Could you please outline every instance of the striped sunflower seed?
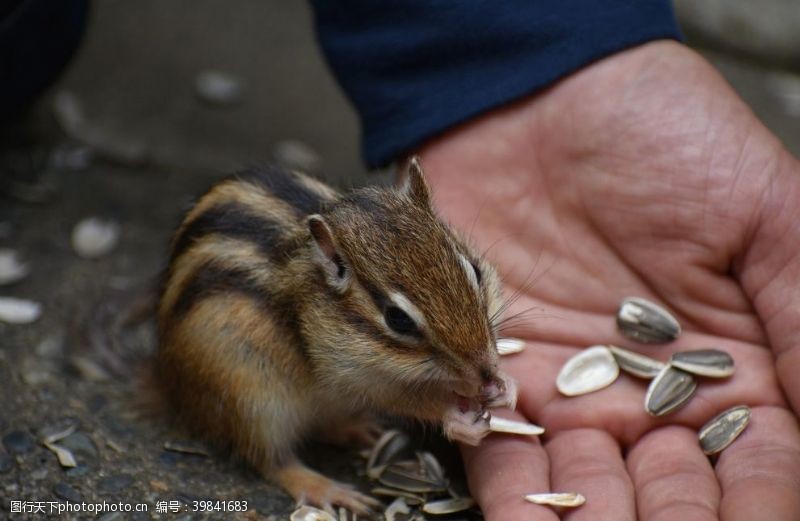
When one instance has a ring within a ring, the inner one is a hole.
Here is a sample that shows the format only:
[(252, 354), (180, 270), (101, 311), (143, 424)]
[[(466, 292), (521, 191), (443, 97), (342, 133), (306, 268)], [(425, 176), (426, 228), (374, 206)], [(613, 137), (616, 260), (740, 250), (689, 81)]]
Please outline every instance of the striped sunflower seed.
[(612, 353), (617, 363), (622, 370), (635, 376), (648, 379), (654, 378), (665, 367), (664, 363), (646, 356), (616, 346), (610, 345), (608, 347)]
[(679, 408), (687, 402), (696, 389), (697, 383), (692, 375), (670, 366), (666, 366), (649, 385), (645, 399), (645, 407), (648, 413), (654, 416), (662, 416)]
[(730, 376), (734, 373), (734, 362), (731, 356), (726, 352), (714, 349), (703, 349), (699, 350), (677, 352), (672, 355), (669, 362), (672, 366), (687, 372), (702, 376), (717, 378), (722, 378)]
[(580, 352), (568, 360), (562, 368), (557, 378), (556, 383), (559, 392), (567, 396), (574, 396), (589, 393), (604, 388), (616, 380), (619, 374), (619, 367), (609, 349), (605, 346), (591, 346)]
[(631, 339), (644, 343), (665, 343), (675, 340), (681, 332), (681, 327), (677, 320), (664, 308), (644, 299), (635, 297), (630, 297), (623, 300), (617, 315), (617, 324), (622, 334)]
[(749, 407), (744, 405), (740, 405), (731, 408), (723, 412), (705, 424), (699, 431), (699, 438), (700, 444), (705, 454), (712, 455), (719, 453), (730, 445), (745, 429), (749, 423), (751, 416), (751, 412)]

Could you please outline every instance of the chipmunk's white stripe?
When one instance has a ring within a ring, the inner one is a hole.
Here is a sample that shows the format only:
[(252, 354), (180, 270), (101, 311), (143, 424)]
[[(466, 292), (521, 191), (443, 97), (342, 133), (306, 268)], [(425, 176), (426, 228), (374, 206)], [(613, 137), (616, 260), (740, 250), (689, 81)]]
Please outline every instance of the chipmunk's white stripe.
[(466, 273), (467, 277), (470, 281), (475, 289), (479, 292), (480, 288), (474, 268), (472, 264), (463, 254), (459, 254), (459, 260), (462, 266)]

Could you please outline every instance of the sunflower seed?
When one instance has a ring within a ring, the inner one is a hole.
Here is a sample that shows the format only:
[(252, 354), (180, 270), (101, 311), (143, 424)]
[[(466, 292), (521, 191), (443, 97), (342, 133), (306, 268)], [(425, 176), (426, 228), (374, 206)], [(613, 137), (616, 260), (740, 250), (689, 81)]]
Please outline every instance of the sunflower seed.
[(697, 385), (695, 380), (690, 374), (667, 365), (650, 384), (645, 399), (645, 407), (648, 413), (654, 416), (661, 416), (673, 411), (685, 404), (695, 391)]
[(442, 484), (418, 474), (401, 469), (394, 465), (391, 465), (382, 472), (378, 479), (379, 482), (389, 487), (399, 489), (408, 492), (417, 493), (440, 492), (445, 490), (446, 486)]
[(409, 506), (405, 502), (402, 498), (396, 498), (387, 508), (384, 512), (384, 514), (386, 521), (395, 521), (398, 514), (409, 514), (411, 511)]
[(12, 324), (26, 324), (34, 322), (41, 316), (42, 308), (41, 304), (33, 301), (9, 297), (0, 297), (0, 322), (4, 322)]
[(556, 382), (558, 390), (567, 397), (589, 393), (604, 388), (615, 381), (619, 373), (619, 367), (610, 351), (607, 347), (598, 345), (590, 347), (570, 358), (561, 369)]
[(210, 455), (207, 447), (200, 443), (189, 441), (166, 441), (163, 446), (166, 451), (175, 452), (200, 456), (208, 456)]
[(634, 340), (644, 343), (665, 343), (675, 340), (681, 332), (680, 323), (665, 309), (642, 298), (631, 297), (624, 299), (617, 315), (617, 324), (622, 334)]
[(523, 499), (536, 504), (563, 507), (578, 507), (585, 503), (585, 497), (579, 493), (575, 492), (570, 492), (566, 493), (546, 493), (525, 495)]
[(30, 270), (26, 264), (20, 260), (19, 254), (15, 250), (4, 248), (0, 248), (0, 285), (12, 284), (19, 281), (28, 276)]
[(717, 378), (723, 378), (734, 374), (734, 362), (732, 358), (728, 353), (714, 349), (704, 349), (689, 351), (677, 352), (672, 355), (669, 362), (672, 366), (687, 372), (702, 376)]
[(367, 462), (366, 473), (372, 479), (377, 479), (387, 466), (407, 445), (409, 441), (408, 436), (401, 432), (396, 430), (387, 430), (374, 445)]
[(447, 483), (444, 470), (439, 462), (432, 453), (425, 451), (416, 453), (419, 464), (424, 470), (426, 475), (439, 482), (445, 484)]
[(500, 356), (508, 355), (520, 352), (524, 350), (526, 346), (525, 341), (520, 339), (512, 338), (500, 338), (496, 344), (497, 350)]
[(699, 438), (700, 444), (705, 454), (710, 455), (719, 453), (731, 444), (745, 429), (749, 423), (751, 415), (750, 408), (744, 405), (740, 405), (731, 408), (723, 412), (705, 424), (699, 432)]
[(290, 514), (290, 521), (337, 521), (332, 515), (325, 511), (309, 506), (301, 506)]
[(447, 499), (432, 501), (424, 504), (422, 508), (423, 512), (434, 515), (448, 515), (466, 510), (475, 506), (475, 501), (469, 497), (462, 497), (464, 498)]
[(425, 498), (421, 495), (392, 488), (380, 487), (376, 487), (371, 490), (371, 495), (391, 497), (393, 498), (402, 497), (408, 505), (416, 504), (421, 504), (425, 502)]
[(490, 431), (497, 432), (524, 435), (534, 435), (534, 436), (543, 434), (545, 430), (543, 427), (530, 423), (516, 421), (492, 416), (489, 423)]
[(664, 363), (632, 351), (627, 350), (610, 344), (608, 347), (612, 353), (617, 363), (622, 370), (638, 377), (648, 379), (653, 378), (665, 367)]

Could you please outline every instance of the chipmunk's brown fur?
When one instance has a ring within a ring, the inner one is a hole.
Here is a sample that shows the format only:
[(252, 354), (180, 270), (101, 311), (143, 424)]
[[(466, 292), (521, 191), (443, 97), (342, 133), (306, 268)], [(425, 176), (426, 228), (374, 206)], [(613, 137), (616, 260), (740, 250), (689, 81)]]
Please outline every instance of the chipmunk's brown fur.
[(375, 410), (442, 424), (450, 437), (475, 444), (488, 432), (487, 419), (478, 417), (484, 406), (513, 405), (515, 393), (512, 382), (498, 371), (492, 317), (499, 309), (499, 284), (493, 269), (475, 255), (434, 215), (421, 169), (414, 159), (403, 188), (363, 188), (343, 196), (322, 183), (304, 175), (277, 168), (257, 169), (226, 179), (203, 196), (185, 218), (174, 239), (170, 268), (158, 309), (160, 334), (159, 375), (181, 418), (213, 440), (230, 446), (268, 477), (275, 478), (298, 499), (327, 506), (334, 502), (362, 512), (375, 501), (309, 470), (293, 457), (296, 442), (316, 431), (328, 430), (330, 436), (340, 438), (366, 423), (356, 420), (366, 411)]

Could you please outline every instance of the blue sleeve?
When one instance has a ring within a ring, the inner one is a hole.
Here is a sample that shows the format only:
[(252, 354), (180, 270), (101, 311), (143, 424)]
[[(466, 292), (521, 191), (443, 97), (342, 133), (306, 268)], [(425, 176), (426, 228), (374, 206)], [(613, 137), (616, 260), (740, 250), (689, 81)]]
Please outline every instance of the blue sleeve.
[(364, 158), (369, 166), (381, 166), (446, 129), (498, 106), (530, 94), (600, 58), (650, 40), (666, 38), (679, 39), (680, 35), (669, 0), (313, 0), (318, 38), (334, 74), (359, 113), (361, 120)]

